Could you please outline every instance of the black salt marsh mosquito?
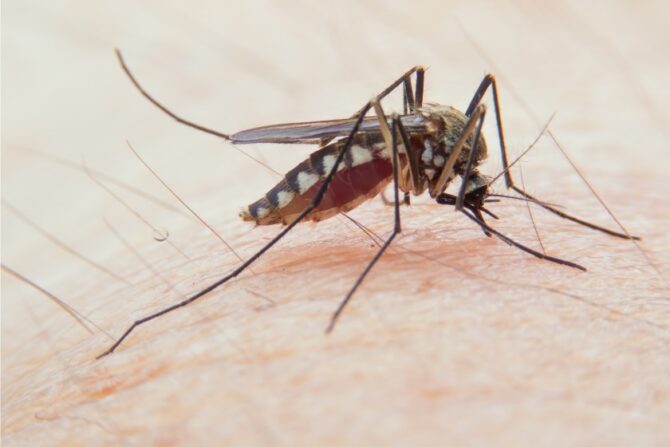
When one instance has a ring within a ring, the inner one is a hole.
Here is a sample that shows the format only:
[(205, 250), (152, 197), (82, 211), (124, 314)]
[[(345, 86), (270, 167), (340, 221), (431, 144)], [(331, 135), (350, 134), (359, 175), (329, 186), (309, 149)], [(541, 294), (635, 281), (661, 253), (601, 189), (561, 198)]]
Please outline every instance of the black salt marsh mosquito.
[[(504, 137), (497, 84), (493, 75), (485, 75), (464, 113), (452, 107), (423, 102), (424, 69), (419, 66), (412, 68), (368, 102), (350, 118), (322, 121), (281, 124), (254, 128), (233, 134), (226, 134), (185, 120), (172, 112), (148, 94), (131, 73), (117, 49), (117, 55), (123, 69), (133, 83), (148, 100), (178, 122), (237, 144), (273, 143), (300, 144), (313, 143), (319, 146), (307, 159), (288, 172), (280, 182), (259, 200), (245, 208), (240, 214), (242, 219), (261, 225), (284, 224), (283, 229), (261, 249), (238, 267), (217, 281), (184, 300), (134, 322), (118, 340), (99, 357), (112, 353), (136, 327), (195, 301), (238, 275), (254, 262), (302, 220), (319, 221), (352, 209), (380, 193), (389, 183), (393, 183), (394, 229), (355, 282), (332, 316), (326, 332), (331, 331), (346, 305), (372, 268), (401, 230), (399, 193), (419, 195), (427, 191), (437, 203), (452, 205), (479, 226), (488, 237), (494, 235), (506, 243), (538, 258), (581, 270), (586, 268), (572, 262), (538, 252), (515, 241), (494, 229), (484, 220), (484, 214), (497, 217), (485, 207), (492, 183), (503, 175), (507, 187), (522, 197), (561, 217), (613, 236), (628, 239), (632, 236), (610, 230), (567, 214), (537, 199), (516, 186), (511, 175)], [(487, 156), (487, 145), (481, 131), (487, 110), (481, 100), (491, 87), (503, 172), (493, 179), (481, 173), (479, 168)], [(405, 113), (386, 115), (380, 102), (397, 88), (403, 88)], [(446, 194), (445, 189), (457, 176), (462, 180), (457, 195)], [(375, 116), (366, 116), (373, 109)]]

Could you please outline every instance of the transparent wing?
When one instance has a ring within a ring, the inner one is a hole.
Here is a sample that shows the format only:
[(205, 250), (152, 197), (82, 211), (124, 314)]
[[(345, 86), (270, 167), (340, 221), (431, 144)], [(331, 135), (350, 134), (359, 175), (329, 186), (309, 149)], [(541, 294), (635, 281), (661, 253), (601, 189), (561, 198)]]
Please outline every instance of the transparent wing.
[[(356, 122), (356, 118), (346, 119), (290, 123), (258, 127), (238, 132), (230, 136), (230, 142), (237, 144), (268, 143), (302, 144), (318, 143), (322, 140), (346, 136), (350, 134)], [(424, 132), (428, 129), (429, 120), (418, 114), (401, 116), (401, 121), (408, 133), (417, 133)], [(377, 117), (366, 117), (359, 128), (359, 132), (368, 133), (374, 133), (379, 132), (379, 122)], [(391, 122), (389, 118), (389, 127)]]

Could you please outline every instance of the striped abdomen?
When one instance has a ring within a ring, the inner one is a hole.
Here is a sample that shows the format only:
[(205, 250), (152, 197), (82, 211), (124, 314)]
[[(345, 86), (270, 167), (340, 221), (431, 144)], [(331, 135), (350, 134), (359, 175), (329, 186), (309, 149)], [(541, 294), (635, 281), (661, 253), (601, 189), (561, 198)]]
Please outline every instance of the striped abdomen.
[[(391, 161), (381, 138), (363, 134), (356, 137), (328, 188), (319, 206), (306, 217), (307, 220), (319, 221), (352, 209), (379, 193), (391, 180), (393, 171)], [(312, 153), (309, 158), (287, 173), (284, 178), (262, 198), (250, 205), (239, 214), (243, 220), (254, 221), (260, 225), (266, 225), (282, 223), (289, 224), (308, 206), (335, 163), (338, 154), (347, 139), (342, 139), (329, 144)]]

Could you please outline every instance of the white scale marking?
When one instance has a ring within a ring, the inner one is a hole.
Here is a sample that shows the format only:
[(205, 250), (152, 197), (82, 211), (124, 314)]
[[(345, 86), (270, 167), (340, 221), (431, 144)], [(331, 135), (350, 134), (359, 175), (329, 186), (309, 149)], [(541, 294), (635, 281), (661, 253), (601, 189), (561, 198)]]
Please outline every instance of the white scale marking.
[(289, 204), (294, 197), (295, 197), (295, 193), (292, 191), (280, 191), (277, 193), (276, 202), (278, 207), (281, 208)]
[(318, 181), (319, 177), (315, 174), (304, 172), (300, 172), (297, 177), (297, 181), (299, 189), (299, 193), (302, 194), (306, 192), (310, 188)]
[(353, 145), (350, 150), (351, 152), (352, 166), (356, 166), (372, 161), (373, 156), (370, 150), (358, 145)]
[[(332, 155), (327, 155), (323, 157), (321, 162), (323, 167), (323, 175), (325, 176), (329, 174), (333, 168), (335, 164), (337, 157), (338, 156)], [(342, 162), (338, 167), (338, 171), (344, 168), (344, 162)]]
[(269, 214), (270, 210), (268, 208), (262, 207), (257, 207), (256, 210), (256, 216), (254, 216), (258, 219), (261, 219), (265, 217)]
[(421, 155), (421, 159), (424, 164), (429, 164), (431, 160), (433, 157), (433, 151), (432, 147), (427, 140), (425, 140), (424, 145), (425, 149)]

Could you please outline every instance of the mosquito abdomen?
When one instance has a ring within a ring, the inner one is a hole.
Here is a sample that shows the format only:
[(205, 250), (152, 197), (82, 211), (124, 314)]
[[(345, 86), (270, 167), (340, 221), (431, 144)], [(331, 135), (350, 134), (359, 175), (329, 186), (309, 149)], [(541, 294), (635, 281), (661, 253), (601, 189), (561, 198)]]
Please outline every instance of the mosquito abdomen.
[[(307, 216), (307, 220), (320, 221), (354, 208), (380, 192), (390, 181), (392, 174), (392, 165), (383, 144), (379, 142), (373, 143), (369, 137), (356, 139), (345, 157), (318, 207)], [(345, 141), (340, 139), (312, 153), (309, 158), (287, 173), (284, 178), (262, 198), (242, 210), (240, 217), (246, 221), (253, 221), (260, 225), (283, 224), (291, 223), (311, 203), (323, 180), (331, 170)]]

